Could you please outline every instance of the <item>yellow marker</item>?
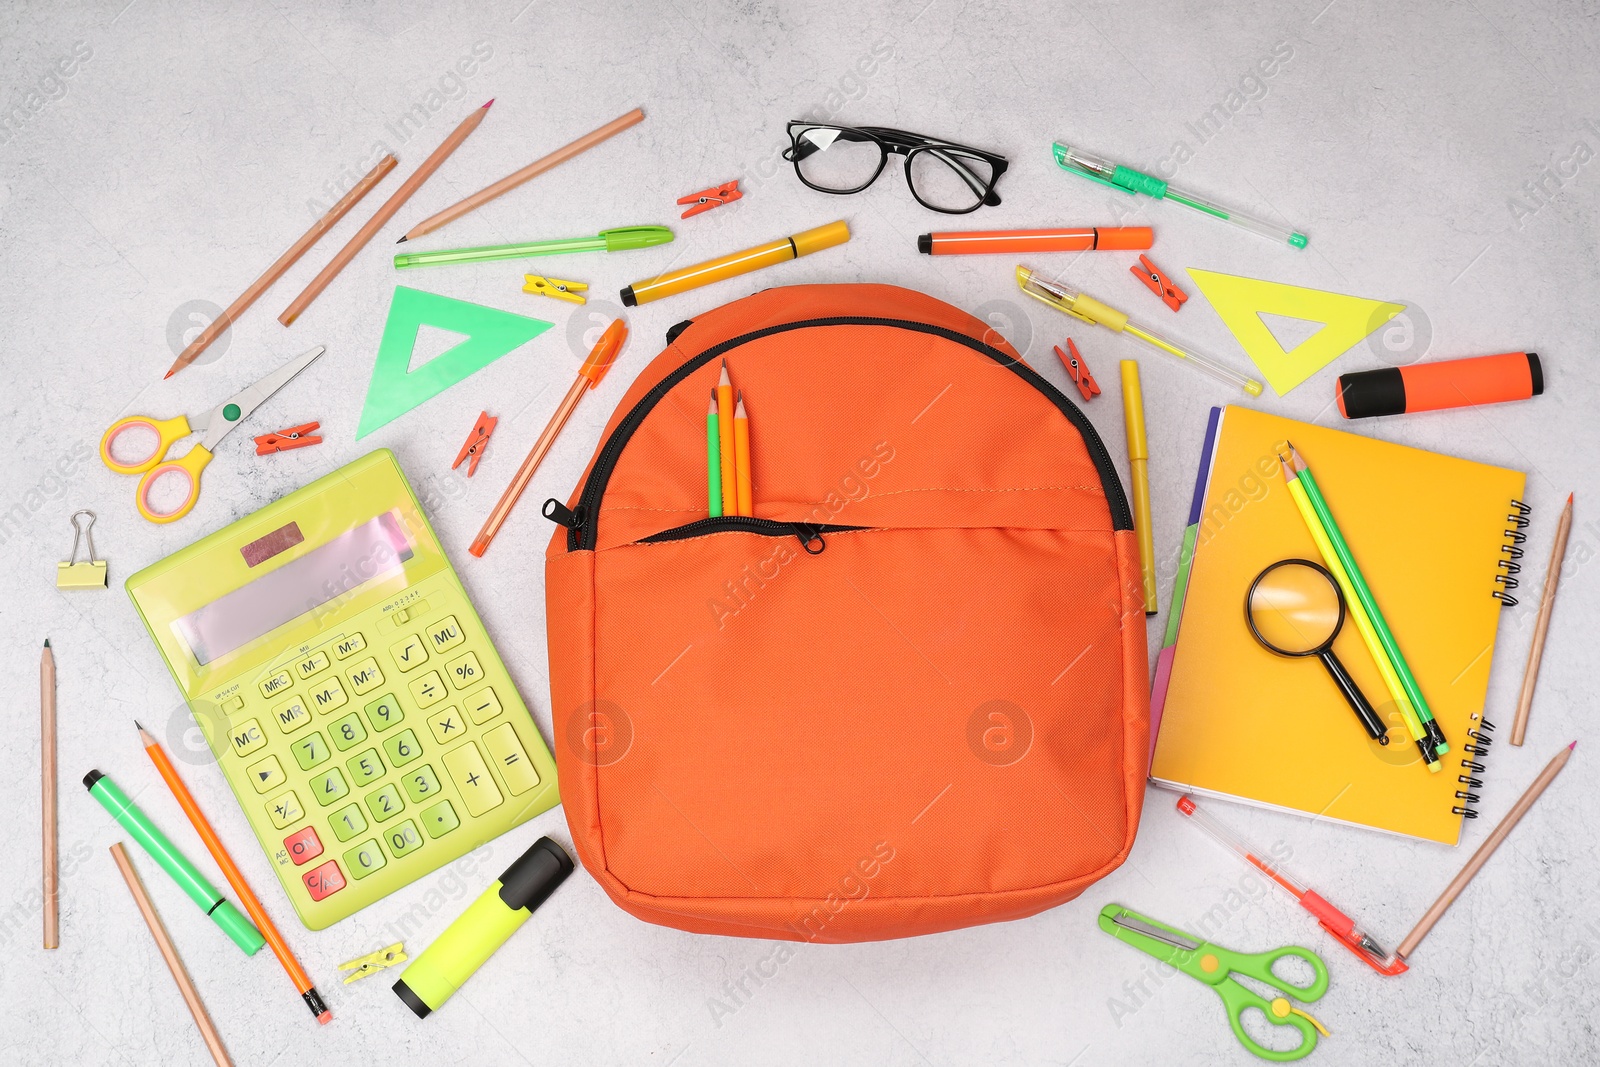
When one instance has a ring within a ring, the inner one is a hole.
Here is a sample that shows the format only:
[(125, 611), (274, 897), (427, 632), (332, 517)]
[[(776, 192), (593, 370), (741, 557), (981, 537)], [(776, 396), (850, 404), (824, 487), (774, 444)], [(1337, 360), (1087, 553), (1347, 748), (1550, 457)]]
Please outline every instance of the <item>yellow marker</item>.
[(743, 403), (741, 390), (736, 395), (733, 427), (735, 455), (735, 481), (737, 501), (737, 514), (741, 516), (753, 516), (753, 496), (750, 461), (748, 419)]
[(1138, 362), (1124, 359), (1120, 364), (1126, 438), (1132, 483), (1134, 523), (1139, 545), (1144, 607), (1146, 615), (1155, 615), (1158, 609), (1154, 564), (1153, 533), (1151, 523), (1151, 508), (1148, 478), (1148, 446)]
[(840, 220), (751, 248), (635, 283), (621, 290), (621, 302), (627, 306), (635, 306), (770, 266), (843, 243), (851, 238), (847, 224)]
[(1100, 302), (1088, 295), (1056, 282), (1044, 281), (1024, 266), (1017, 266), (1016, 273), (1018, 283), (1023, 292), (1067, 314), (1086, 322), (1131, 335), (1149, 345), (1189, 364), (1218, 380), (1240, 389), (1252, 397), (1261, 395), (1263, 387), (1260, 382), (1233, 371), (1220, 362), (1167, 340), (1151, 329), (1132, 322), (1126, 314)]

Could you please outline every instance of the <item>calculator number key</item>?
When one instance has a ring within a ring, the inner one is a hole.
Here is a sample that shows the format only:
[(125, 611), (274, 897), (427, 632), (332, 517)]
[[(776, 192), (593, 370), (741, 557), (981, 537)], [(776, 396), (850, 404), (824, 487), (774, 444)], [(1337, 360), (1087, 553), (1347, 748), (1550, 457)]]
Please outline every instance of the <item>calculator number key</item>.
[(351, 803), (333, 814), (330, 818), (330, 823), (336, 836), (341, 842), (349, 840), (366, 829), (368, 824), (359, 804)]
[(434, 652), (442, 652), (462, 643), (465, 637), (455, 616), (450, 616), (427, 628), (426, 632)]
[(541, 779), (528, 759), (511, 723), (507, 722), (483, 734), (483, 743), (512, 795), (519, 795), (537, 786)]
[(388, 694), (366, 705), (364, 709), (368, 719), (375, 731), (382, 732), (404, 720), (403, 710), (393, 694)]
[(377, 823), (382, 823), (398, 814), (404, 809), (404, 803), (397, 788), (392, 784), (387, 784), (366, 797), (366, 805)]
[(253, 719), (231, 729), (229, 735), (233, 749), (237, 755), (244, 756), (264, 746), (268, 740), (261, 730), (257, 720)]
[(313, 733), (290, 746), (300, 770), (310, 770), (331, 758), (332, 754), (325, 739), (321, 733)]
[(286, 776), (278, 759), (274, 756), (269, 756), (247, 767), (246, 773), (256, 793), (264, 793), (286, 782)]
[(383, 684), (384, 678), (375, 659), (370, 657), (351, 668), (347, 673), (353, 690), (357, 695), (363, 695), (374, 690)]
[(391, 855), (398, 859), (420, 848), (424, 840), (412, 820), (408, 820), (385, 831), (384, 841)]
[(365, 740), (367, 734), (361, 718), (354, 711), (329, 725), (329, 734), (335, 747), (341, 751), (346, 751)]
[(428, 652), (419, 635), (412, 634), (391, 646), (391, 655), (402, 673), (410, 671), (422, 665), (428, 658)]
[(343, 858), (355, 879), (360, 880), (386, 866), (387, 860), (375, 838), (366, 841), (343, 854)]
[(322, 854), (323, 847), (313, 827), (307, 826), (283, 839), (284, 846), (296, 866), (301, 866)]
[(412, 730), (408, 729), (384, 741), (383, 747), (389, 758), (390, 765), (396, 768), (401, 767), (415, 759), (421, 754), (421, 746)]
[(459, 827), (460, 822), (449, 800), (444, 800), (422, 811), (419, 817), (429, 838), (437, 839)]
[(320, 901), (345, 887), (346, 881), (335, 860), (330, 860), (320, 866), (303, 874), (302, 879), (313, 901)]
[(446, 663), (446, 670), (453, 686), (457, 689), (464, 689), (482, 680), (482, 672), (481, 667), (474, 653), (469, 652)]
[(445, 754), (442, 759), (447, 775), (456, 787), (471, 816), (478, 817), (502, 803), (503, 797), (491, 776), (476, 744), (469, 742)]
[(430, 765), (424, 765), (419, 769), (406, 773), (403, 783), (406, 794), (414, 804), (420, 804), (439, 791), (439, 782)]
[(349, 787), (339, 769), (334, 767), (312, 779), (311, 786), (315, 798), (320, 806), (326, 807), (348, 794)]
[(346, 766), (356, 787), (363, 787), (381, 777), (385, 769), (377, 749), (369, 749), (347, 761)]
[(408, 685), (415, 701), (420, 708), (427, 708), (446, 698), (447, 691), (438, 671), (429, 671), (426, 675), (413, 679)]
[(282, 829), (303, 818), (304, 813), (293, 790), (282, 793), (268, 802), (266, 809), (276, 829)]
[(299, 661), (296, 665), (297, 672), (302, 679), (308, 679), (326, 669), (330, 662), (326, 653), (319, 651)]

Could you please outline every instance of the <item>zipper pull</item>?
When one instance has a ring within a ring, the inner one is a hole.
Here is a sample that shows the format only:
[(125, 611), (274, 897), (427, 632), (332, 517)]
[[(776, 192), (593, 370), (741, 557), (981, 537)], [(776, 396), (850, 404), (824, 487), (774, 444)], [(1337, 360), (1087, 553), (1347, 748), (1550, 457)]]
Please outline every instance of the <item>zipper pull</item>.
[(579, 530), (584, 524), (584, 513), (581, 507), (576, 511), (569, 509), (559, 500), (555, 498), (549, 498), (545, 503), (542, 510), (544, 517), (570, 530)]
[(795, 533), (801, 542), (804, 550), (810, 555), (819, 555), (825, 550), (826, 544), (821, 531), (819, 527), (810, 524), (800, 523), (792, 524)]

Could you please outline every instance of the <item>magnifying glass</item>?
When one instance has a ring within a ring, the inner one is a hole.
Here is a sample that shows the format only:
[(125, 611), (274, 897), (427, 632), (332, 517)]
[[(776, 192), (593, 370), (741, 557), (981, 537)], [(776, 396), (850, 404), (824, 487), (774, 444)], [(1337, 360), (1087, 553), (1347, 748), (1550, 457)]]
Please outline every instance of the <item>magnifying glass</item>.
[(1253, 636), (1265, 649), (1286, 657), (1318, 657), (1372, 740), (1387, 746), (1389, 738), (1380, 717), (1331, 649), (1346, 617), (1346, 601), (1332, 573), (1312, 560), (1285, 559), (1268, 566), (1254, 579), (1247, 594), (1245, 615)]

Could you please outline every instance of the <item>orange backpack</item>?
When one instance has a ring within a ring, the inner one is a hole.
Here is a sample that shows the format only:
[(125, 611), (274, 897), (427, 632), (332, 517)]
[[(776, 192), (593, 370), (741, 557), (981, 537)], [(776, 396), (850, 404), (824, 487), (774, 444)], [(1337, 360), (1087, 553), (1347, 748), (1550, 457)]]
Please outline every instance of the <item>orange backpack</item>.
[[(694, 932), (831, 943), (893, 938), (1023, 917), (1069, 900), (1122, 863), (1134, 841), (1144, 789), (1148, 723), (1147, 656), (1137, 547), (1128, 504), (1104, 443), (1078, 409), (980, 320), (932, 297), (894, 286), (853, 284), (772, 288), (683, 322), (623, 398), (573, 499), (546, 502), (544, 514), (561, 524), (547, 551), (547, 611), (553, 720), (565, 814), (582, 862), (617, 904), (641, 919)], [(706, 413), (724, 359), (748, 409), (755, 517), (708, 518)]]

